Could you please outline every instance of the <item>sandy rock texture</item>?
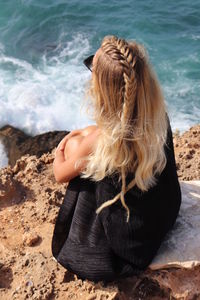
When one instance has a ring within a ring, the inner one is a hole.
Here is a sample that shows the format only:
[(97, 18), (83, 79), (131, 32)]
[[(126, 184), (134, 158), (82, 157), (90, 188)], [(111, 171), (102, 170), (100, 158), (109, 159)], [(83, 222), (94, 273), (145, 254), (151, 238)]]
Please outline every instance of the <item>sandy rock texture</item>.
[(193, 127), (192, 127), (187, 131), (181, 135), (178, 132), (174, 134), (174, 147), (176, 159), (177, 170), (179, 178), (179, 179), (184, 180), (200, 180), (200, 124), (197, 125)]
[[(196, 300), (200, 299), (200, 266), (198, 265), (188, 268), (178, 268), (174, 267), (155, 270), (147, 269), (142, 275), (107, 284), (100, 282), (96, 284), (87, 280), (83, 281), (79, 279), (74, 275), (66, 270), (56, 262), (52, 256), (51, 249), (51, 240), (56, 217), (68, 184), (60, 184), (56, 183), (52, 172), (52, 164), (54, 156), (53, 152), (41, 155), (40, 157), (26, 155), (17, 160), (15, 166), (4, 168), (0, 170), (0, 280), (0, 299), (6, 300), (14, 299), (18, 300), (27, 299), (43, 300), (64, 299), (96, 300), (113, 299), (117, 300), (148, 299), (156, 300), (163, 299), (175, 299)], [(185, 151), (181, 139), (176, 143), (179, 144), (180, 151)], [(197, 167), (196, 160), (195, 167)]]

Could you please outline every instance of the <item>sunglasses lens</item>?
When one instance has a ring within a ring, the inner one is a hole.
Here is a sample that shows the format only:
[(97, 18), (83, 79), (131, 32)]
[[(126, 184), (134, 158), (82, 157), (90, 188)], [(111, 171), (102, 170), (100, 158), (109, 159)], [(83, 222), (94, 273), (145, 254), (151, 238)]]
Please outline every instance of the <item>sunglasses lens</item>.
[(95, 55), (92, 55), (90, 56), (84, 60), (84, 63), (89, 70), (92, 71), (92, 64), (94, 56)]

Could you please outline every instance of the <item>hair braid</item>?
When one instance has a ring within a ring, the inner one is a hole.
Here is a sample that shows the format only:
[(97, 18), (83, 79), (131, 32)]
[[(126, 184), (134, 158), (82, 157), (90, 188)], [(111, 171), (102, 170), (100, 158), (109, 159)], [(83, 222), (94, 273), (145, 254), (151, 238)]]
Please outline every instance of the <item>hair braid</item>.
[(117, 48), (122, 54), (124, 58), (127, 63), (127, 68), (124, 68), (123, 78), (124, 80), (124, 99), (121, 118), (122, 124), (125, 130), (127, 124), (129, 120), (132, 115), (134, 105), (133, 101), (134, 101), (136, 97), (137, 87), (137, 81), (135, 72), (134, 67), (136, 63), (137, 59), (136, 55), (125, 40), (121, 39), (118, 39), (116, 43), (117, 47)]
[(116, 202), (120, 199), (122, 204), (126, 210), (127, 212), (127, 218), (126, 220), (128, 223), (130, 215), (130, 211), (128, 207), (125, 202), (124, 196), (129, 190), (135, 186), (135, 177), (126, 187), (125, 182), (126, 182), (125, 179), (124, 173), (121, 174), (123, 174), (122, 177), (123, 184), (122, 185), (122, 191), (115, 196), (114, 198), (103, 203), (96, 211), (97, 214), (101, 212), (105, 207), (110, 206), (110, 205), (115, 203)]
[(112, 57), (112, 59), (117, 59), (123, 68), (123, 77), (124, 81), (123, 92), (123, 103), (121, 115), (121, 124), (123, 129), (125, 130), (126, 126), (132, 115), (133, 110), (134, 106), (134, 101), (136, 97), (137, 89), (137, 81), (136, 74), (134, 68), (135, 64), (142, 56), (139, 52), (139, 48), (134, 45), (134, 51), (124, 39), (120, 39), (114, 36), (104, 39), (102, 46), (103, 51)]
[[(134, 106), (134, 102), (136, 97), (137, 89), (137, 81), (135, 72), (134, 67), (137, 61), (138, 48), (135, 54), (132, 48), (130, 48), (128, 44), (124, 39), (120, 39), (113, 36), (114, 37), (104, 39), (104, 40), (101, 46), (104, 52), (109, 55), (112, 59), (116, 59), (120, 64), (123, 68), (123, 78), (124, 82), (123, 89), (123, 102), (121, 116), (121, 124), (122, 130), (125, 134), (126, 127), (130, 120), (131, 119)], [(130, 212), (128, 207), (125, 202), (125, 198), (124, 197), (127, 191), (135, 185), (135, 178), (131, 181), (128, 187), (126, 187), (126, 175), (124, 167), (121, 168), (122, 188), (121, 192), (117, 195), (111, 200), (109, 200), (104, 203), (97, 209), (97, 214), (105, 207), (115, 202), (119, 199), (121, 199), (121, 202), (127, 212), (127, 223), (129, 219)], [(125, 135), (123, 133), (122, 138), (121, 143), (123, 143), (123, 139)]]

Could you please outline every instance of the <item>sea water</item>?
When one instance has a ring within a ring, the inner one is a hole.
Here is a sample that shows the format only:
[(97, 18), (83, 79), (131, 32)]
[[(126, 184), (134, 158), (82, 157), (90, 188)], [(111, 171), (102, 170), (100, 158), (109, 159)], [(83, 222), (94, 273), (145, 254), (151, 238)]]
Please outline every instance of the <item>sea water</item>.
[[(91, 76), (90, 71), (86, 69), (82, 62), (86, 57), (94, 53), (99, 48), (102, 38), (106, 35), (113, 35), (137, 41), (145, 46), (158, 77), (162, 87), (173, 130), (184, 131), (194, 124), (200, 123), (200, 0), (187, 0), (172, 1), (152, 0), (147, 1), (115, 0), (106, 1), (84, 0), (80, 1), (74, 0), (0, 0), (0, 127), (6, 124), (15, 126), (30, 134), (37, 134), (52, 130), (70, 130), (83, 127), (93, 122), (85, 111), (85, 88)], [(2, 165), (6, 164), (6, 159), (0, 159)], [(3, 151), (1, 145), (0, 152)]]

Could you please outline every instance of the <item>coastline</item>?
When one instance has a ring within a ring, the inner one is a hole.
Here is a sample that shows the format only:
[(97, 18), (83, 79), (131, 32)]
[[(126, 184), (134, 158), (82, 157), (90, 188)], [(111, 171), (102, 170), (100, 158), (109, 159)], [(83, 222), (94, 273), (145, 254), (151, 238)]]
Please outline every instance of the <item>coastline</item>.
[[(133, 277), (106, 285), (101, 282), (95, 284), (87, 280), (82, 281), (59, 265), (52, 257), (51, 248), (51, 240), (56, 217), (67, 187), (67, 183), (63, 184), (56, 183), (52, 171), (52, 165), (55, 149), (51, 143), (52, 150), (39, 156), (26, 154), (16, 161), (15, 165), (0, 169), (0, 224), (1, 228), (0, 237), (0, 298), (5, 299), (76, 299), (84, 300), (101, 299), (158, 299), (184, 299), (191, 299), (196, 296), (200, 296), (200, 265), (192, 265), (188, 268), (178, 268), (172, 267), (146, 271), (139, 278)], [(187, 180), (200, 181), (200, 124), (193, 127), (182, 135), (174, 134), (174, 146), (178, 167), (179, 179), (184, 181), (182, 188), (187, 185)], [(45, 145), (48, 139), (48, 133), (42, 136)], [(41, 134), (39, 138), (35, 139), (41, 144)]]
[[(36, 155), (38, 158), (45, 153), (52, 152), (54, 148), (58, 145), (60, 141), (70, 131), (51, 131), (41, 134), (33, 136), (28, 135), (21, 130), (9, 125), (7, 125), (0, 128), (0, 141), (4, 148), (7, 153), (8, 160), (8, 164), (13, 167), (18, 159), (24, 155)], [(196, 124), (186, 131), (181, 134), (177, 131), (173, 132), (173, 137), (175, 156), (178, 176), (180, 180), (191, 180), (200, 179), (200, 124)]]

